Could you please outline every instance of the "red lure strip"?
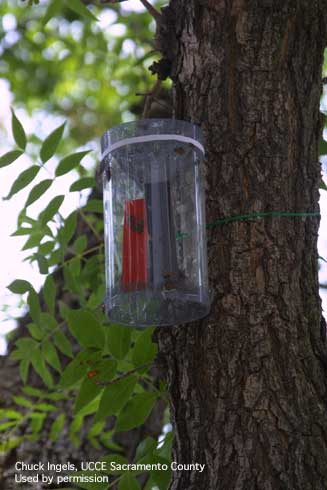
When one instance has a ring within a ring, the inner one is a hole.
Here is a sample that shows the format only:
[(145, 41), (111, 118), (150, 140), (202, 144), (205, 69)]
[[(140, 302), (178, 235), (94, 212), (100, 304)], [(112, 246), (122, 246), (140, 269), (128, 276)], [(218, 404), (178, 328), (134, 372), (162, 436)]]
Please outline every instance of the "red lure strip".
[(124, 213), (123, 236), (123, 253), (122, 276), (122, 286), (127, 291), (145, 289), (147, 282), (147, 253), (148, 231), (146, 216), (146, 204), (145, 199), (139, 199), (135, 200), (130, 200), (125, 202)]

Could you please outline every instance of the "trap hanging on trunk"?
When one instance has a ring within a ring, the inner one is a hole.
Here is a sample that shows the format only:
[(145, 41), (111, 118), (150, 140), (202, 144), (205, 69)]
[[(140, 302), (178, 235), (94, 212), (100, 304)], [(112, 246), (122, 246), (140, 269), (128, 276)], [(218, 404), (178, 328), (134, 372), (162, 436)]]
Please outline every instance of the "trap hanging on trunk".
[(187, 122), (168, 119), (149, 119), (119, 125), (106, 132), (101, 139), (104, 195), (106, 266), (106, 313), (111, 321), (132, 326), (154, 326), (173, 325), (199, 319), (208, 314), (210, 306), (207, 273), (206, 236), (204, 206), (204, 191), (201, 166), (204, 151), (199, 127)]

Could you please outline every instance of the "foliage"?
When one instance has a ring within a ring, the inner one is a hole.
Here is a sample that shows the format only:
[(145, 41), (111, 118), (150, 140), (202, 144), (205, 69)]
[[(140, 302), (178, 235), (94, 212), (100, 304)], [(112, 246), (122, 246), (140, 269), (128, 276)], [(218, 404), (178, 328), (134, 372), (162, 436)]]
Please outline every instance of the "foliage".
[[(131, 110), (140, 104), (140, 97), (135, 93), (148, 91), (155, 80), (144, 66), (150, 64), (154, 58), (154, 30), (151, 18), (147, 13), (126, 12), (118, 5), (105, 5), (101, 9), (90, 3), (88, 8), (79, 0), (73, 2), (64, 0), (47, 0), (31, 8), (18, 1), (12, 0), (5, 0), (0, 3), (0, 18), (15, 18), (16, 27), (12, 28), (6, 27), (6, 23), (0, 21), (0, 77), (8, 80), (17, 104), (21, 104), (29, 111), (43, 109), (52, 115), (57, 114), (69, 120), (72, 138), (71, 149), (75, 146), (100, 137), (106, 128), (119, 123), (122, 117), (132, 118)], [(98, 23), (92, 19), (93, 15), (103, 20)], [(83, 15), (82, 11), (90, 12), (90, 16)], [(50, 153), (53, 146), (48, 145)], [(111, 21), (107, 26), (106, 20)]]
[[(155, 386), (149, 373), (157, 352), (157, 347), (152, 341), (153, 328), (142, 331), (108, 323), (101, 307), (105, 288), (104, 283), (103, 245), (101, 241), (90, 248), (86, 235), (78, 236), (76, 232), (77, 218), (87, 221), (95, 216), (82, 208), (72, 213), (56, 228), (51, 227), (60, 213), (60, 207), (65, 196), (57, 196), (41, 211), (37, 220), (29, 219), (27, 207), (36, 200), (50, 187), (42, 185), (44, 181), (33, 187), (21, 214), (15, 235), (23, 234), (28, 238), (24, 248), (34, 250), (29, 257), (30, 262), (38, 262), (41, 273), (47, 274), (41, 299), (30, 283), (24, 279), (16, 279), (8, 287), (14, 294), (26, 294), (31, 322), (26, 326), (30, 334), (17, 340), (11, 357), (20, 362), (20, 373), (24, 385), (21, 396), (14, 397), (15, 409), (2, 409), (0, 429), (4, 434), (0, 450), (6, 451), (22, 443), (24, 439), (37, 440), (47, 420), (51, 420), (49, 438), (55, 441), (67, 419), (67, 414), (60, 409), (60, 400), (75, 399), (74, 414), (70, 415), (69, 430), (72, 441), (78, 446), (81, 442), (78, 433), (85, 417), (94, 417), (87, 436), (95, 447), (108, 447), (112, 458), (115, 445), (112, 440), (116, 432), (127, 431), (143, 424), (150, 414), (157, 399), (165, 399), (165, 390)], [(80, 307), (73, 309), (62, 302), (57, 306), (60, 293), (57, 289), (55, 275), (62, 271), (64, 289), (74, 295)], [(72, 162), (78, 166), (87, 152), (78, 152), (63, 158), (58, 163), (54, 178), (60, 178), (64, 162)], [(43, 165), (42, 157), (53, 152), (53, 139), (50, 134), (40, 145), (40, 158), (37, 165), (33, 165), (27, 170)], [(31, 367), (46, 386), (46, 390), (37, 389), (27, 384)], [(19, 177), (14, 183), (8, 198), (33, 181), (35, 172), (28, 179)], [(126, 473), (119, 475), (120, 487), (138, 484), (133, 476)], [(97, 241), (103, 226), (101, 217), (95, 219), (91, 228)], [(151, 461), (162, 458), (156, 445), (151, 451)], [(27, 421), (29, 429), (26, 435), (20, 435), (19, 428)], [(116, 417), (109, 431), (105, 430), (107, 418), (112, 416)], [(73, 338), (78, 342), (80, 350), (75, 352)], [(56, 265), (54, 272), (48, 272), (51, 265)], [(73, 251), (67, 259), (67, 249)], [(160, 477), (152, 475), (155, 482)], [(156, 483), (161, 488), (165, 488), (162, 484)], [(16, 117), (13, 111), (13, 122)], [(74, 184), (72, 192), (76, 191)]]
[[(114, 36), (99, 27), (95, 19), (102, 11), (80, 1), (52, 0), (32, 6), (9, 1), (0, 4), (0, 15), (13, 15), (17, 26), (13, 31), (18, 35), (10, 37), (0, 22), (0, 47), (2, 51), (0, 75), (8, 80), (15, 95), (15, 103), (22, 104), (32, 114), (41, 107), (45, 114), (59, 115), (69, 120), (70, 133), (64, 136), (66, 122), (62, 122), (48, 135), (30, 134), (12, 109), (12, 133), (16, 146), (0, 157), (0, 167), (16, 166), (18, 175), (5, 199), (9, 199), (30, 185), (29, 195), (19, 215), (15, 236), (27, 237), (23, 249), (28, 252), (27, 261), (37, 264), (46, 279), (40, 296), (25, 278), (16, 279), (8, 287), (11, 292), (25, 297), (30, 317), (25, 336), (17, 339), (11, 357), (19, 362), (22, 385), (21, 394), (13, 398), (11, 408), (0, 408), (1, 453), (15, 448), (25, 440), (36, 440), (46, 431), (50, 440), (56, 441), (64, 427), (68, 427), (71, 439), (76, 446), (81, 445), (80, 428), (88, 421), (89, 428), (87, 437), (91, 444), (104, 450), (104, 460), (123, 458), (121, 447), (114, 442), (115, 433), (140, 427), (150, 415), (156, 402), (166, 398), (165, 387), (156, 385), (150, 373), (157, 351), (152, 339), (153, 329), (142, 331), (108, 323), (102, 309), (105, 288), (104, 275), (102, 201), (94, 197), (64, 218), (60, 211), (66, 195), (57, 195), (33, 218), (29, 208), (45, 195), (55, 182), (68, 172), (77, 171), (80, 176), (70, 187), (70, 192), (81, 192), (88, 188), (95, 197), (95, 180), (82, 164), (90, 150), (76, 151), (76, 147), (98, 137), (108, 125), (116, 124), (140, 102), (134, 93), (147, 91), (152, 82), (144, 64), (151, 55), (153, 36), (150, 17), (146, 14), (125, 14), (119, 6), (103, 9), (113, 12), (117, 22), (123, 26), (124, 34)], [(147, 437), (139, 444), (134, 461), (170, 462), (171, 433), (160, 443)], [(135, 474), (125, 471), (114, 476), (120, 490), (141, 488)], [(148, 477), (147, 489), (155, 485), (162, 490), (167, 488), (169, 476), (152, 472)], [(127, 39), (132, 42), (139, 59), (121, 50)], [(25, 171), (19, 173), (19, 159), (28, 155), (32, 163)], [(74, 413), (65, 413), (66, 401), (74, 398)], [(41, 168), (49, 171), (49, 178), (36, 181)], [(61, 302), (64, 293), (68, 293), (74, 304)], [(142, 46), (138, 49), (133, 41), (137, 30)], [(81, 221), (84, 227), (82, 235), (76, 228)], [(100, 488), (96, 485), (82, 485), (78, 488)], [(36, 388), (30, 382), (36, 375), (38, 379)], [(21, 426), (27, 427), (22, 436)]]

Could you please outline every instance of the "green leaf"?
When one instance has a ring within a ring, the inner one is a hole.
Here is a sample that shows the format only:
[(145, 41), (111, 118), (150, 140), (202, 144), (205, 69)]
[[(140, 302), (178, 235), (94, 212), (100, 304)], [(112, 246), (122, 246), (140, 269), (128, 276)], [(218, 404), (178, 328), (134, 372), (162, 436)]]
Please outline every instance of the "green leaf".
[(35, 405), (34, 406), (34, 407), (36, 410), (48, 412), (52, 412), (56, 410), (56, 406), (52, 404), (46, 403), (39, 403)]
[(37, 349), (38, 350), (34, 350), (33, 355), (31, 358), (31, 362), (34, 369), (40, 377), (45, 384), (47, 386), (51, 388), (53, 385), (53, 380), (51, 375), (45, 364), (45, 363), (40, 351)]
[(51, 441), (55, 442), (59, 437), (60, 434), (64, 427), (66, 418), (64, 413), (61, 413), (55, 420), (51, 425), (49, 437)]
[(86, 374), (87, 368), (86, 366), (82, 366), (80, 361), (78, 360), (80, 359), (75, 358), (74, 360), (70, 362), (63, 372), (60, 382), (60, 385), (64, 388), (68, 388), (74, 385)]
[(53, 278), (52, 274), (49, 274), (46, 279), (42, 290), (43, 296), (46, 304), (51, 314), (54, 315), (55, 311), (56, 286)]
[(64, 200), (65, 195), (58, 195), (52, 199), (46, 208), (40, 213), (39, 218), (41, 225), (45, 225), (48, 221), (52, 219), (53, 217), (58, 211), (60, 207)]
[(53, 345), (49, 340), (45, 340), (42, 345), (42, 354), (44, 358), (48, 363), (49, 365), (59, 372), (61, 372), (61, 366), (59, 358), (56, 349)]
[(105, 422), (101, 421), (100, 422), (94, 423), (92, 425), (88, 433), (88, 436), (95, 437), (93, 436), (98, 436), (103, 433), (103, 430), (105, 426)]
[(36, 434), (40, 432), (43, 426), (46, 416), (46, 414), (38, 413), (34, 413), (30, 415), (30, 427), (33, 433)]
[(87, 307), (91, 309), (95, 309), (96, 308), (103, 304), (105, 296), (105, 292), (106, 288), (105, 284), (101, 284), (96, 290), (92, 292), (87, 302)]
[(41, 197), (51, 185), (53, 181), (51, 180), (53, 179), (46, 179), (37, 184), (31, 191), (25, 204), (25, 208), (32, 204), (33, 203)]
[(77, 397), (74, 409), (74, 413), (77, 414), (80, 410), (91, 402), (95, 398), (99, 395), (103, 388), (95, 383), (94, 380), (86, 378), (82, 383)]
[(47, 241), (39, 245), (38, 252), (43, 255), (47, 255), (50, 254), (53, 249), (55, 245), (55, 241)]
[(10, 199), (12, 196), (16, 194), (24, 188), (31, 183), (36, 176), (40, 169), (40, 167), (36, 165), (33, 165), (21, 173), (17, 179), (14, 182), (10, 190), (9, 194), (5, 197), (2, 199), (6, 200)]
[(101, 200), (95, 199), (90, 199), (83, 208), (84, 211), (88, 211), (89, 212), (102, 214), (103, 212), (103, 203)]
[(80, 191), (87, 188), (91, 188), (95, 187), (96, 183), (95, 179), (92, 177), (86, 177), (82, 178), (73, 183), (70, 187), (70, 192)]
[(29, 337), (22, 337), (17, 340), (15, 344), (18, 349), (19, 355), (17, 355), (13, 356), (18, 351), (14, 351), (11, 355), (11, 356), (17, 359), (21, 359), (30, 360), (32, 355), (33, 355), (34, 350), (38, 347), (38, 342), (37, 342), (33, 339)]
[(109, 380), (113, 377), (116, 371), (116, 361), (106, 359), (99, 362), (94, 362), (90, 360), (86, 361), (88, 368), (88, 372), (86, 372), (86, 377), (82, 382), (75, 406), (75, 413), (82, 413), (86, 415), (97, 411), (99, 402), (98, 399), (96, 406), (91, 405), (92, 410), (85, 411), (85, 406), (89, 407), (89, 404), (96, 399), (97, 395), (103, 390), (102, 382)]
[(20, 150), (13, 150), (3, 154), (0, 158), (0, 168), (4, 167), (10, 164), (20, 157), (24, 152)]
[[(58, 127), (46, 137), (41, 147), (40, 154), (41, 161), (44, 163), (48, 161), (55, 153), (59, 143), (62, 137), (66, 122)], [(49, 8), (54, 5), (55, 1), (54, 3), (50, 4)]]
[(168, 466), (168, 470), (159, 470), (153, 469), (155, 470), (150, 473), (152, 473), (152, 477), (154, 481), (159, 488), (161, 490), (165, 490), (169, 487), (169, 483), (171, 479), (171, 475), (170, 462), (169, 460), (159, 456), (154, 459), (156, 459), (156, 463), (160, 463), (162, 465), (166, 464)]
[(151, 437), (147, 437), (141, 441), (138, 446), (136, 450), (135, 457), (138, 461), (142, 459), (143, 461), (141, 462), (143, 462), (145, 457), (152, 456), (152, 454), (155, 450), (157, 446), (157, 441)]
[(81, 254), (82, 253), (86, 250), (87, 246), (87, 239), (86, 235), (80, 235), (74, 243), (74, 249), (77, 254)]
[(66, 3), (67, 7), (83, 17), (97, 21), (98, 20), (90, 10), (86, 8), (86, 6), (80, 1), (82, 0), (66, 0)]
[(146, 364), (151, 363), (154, 359), (157, 353), (158, 349), (156, 344), (152, 340), (152, 336), (155, 328), (148, 328), (138, 336), (133, 352), (132, 360), (133, 364), (137, 367)]
[(23, 392), (31, 396), (38, 398), (44, 398), (44, 396), (46, 392), (42, 390), (35, 388), (31, 386), (27, 386), (23, 388)]
[(115, 429), (117, 432), (130, 430), (143, 424), (150, 414), (156, 401), (157, 397), (156, 393), (146, 392), (134, 396), (127, 404), (119, 415), (117, 421)]
[(319, 188), (324, 190), (327, 191), (327, 186), (323, 179), (322, 178), (320, 183)]
[(132, 330), (127, 327), (115, 324), (110, 324), (106, 332), (107, 336), (107, 345), (110, 352), (115, 358), (119, 360), (124, 359), (130, 348), (131, 338), (131, 334)]
[(3, 418), (18, 420), (22, 419), (23, 417), (23, 415), (19, 412), (15, 410), (7, 409), (0, 409), (0, 417)]
[(59, 240), (61, 244), (66, 245), (67, 245), (73, 236), (74, 235), (77, 223), (77, 215), (76, 211), (73, 211), (65, 220), (64, 226), (60, 229), (59, 234)]
[(124, 407), (131, 396), (134, 390), (135, 385), (137, 381), (137, 376), (128, 376), (112, 383), (112, 384), (106, 387), (105, 388), (101, 398), (98, 411), (96, 416), (96, 420), (101, 420), (108, 416), (117, 415), (120, 410)]
[(53, 1), (49, 3), (48, 7), (45, 14), (43, 18), (43, 25), (45, 26), (51, 18), (55, 17), (59, 12), (61, 8), (62, 4), (62, 0), (53, 0)]
[(38, 253), (34, 254), (34, 257), (37, 261), (39, 269), (40, 274), (48, 274), (48, 263), (46, 258), (41, 254)]
[(24, 245), (22, 249), (23, 251), (28, 249), (37, 247), (39, 244), (44, 235), (44, 233), (40, 231), (38, 232), (34, 232), (29, 238)]
[(60, 380), (60, 386), (64, 388), (68, 388), (74, 385), (86, 375), (86, 373), (90, 368), (90, 364), (101, 355), (99, 352), (86, 351), (80, 353), (68, 364), (63, 373)]
[(88, 151), (83, 151), (72, 154), (65, 157), (60, 161), (57, 168), (55, 173), (56, 177), (62, 176), (73, 169), (77, 166), (78, 166), (81, 161), (91, 150), (86, 150)]
[(57, 325), (57, 321), (56, 320), (53, 316), (46, 312), (41, 312), (39, 316), (39, 320), (38, 321), (39, 325), (47, 331), (52, 333), (53, 330), (56, 329)]
[(94, 347), (103, 348), (105, 340), (103, 329), (93, 314), (87, 311), (81, 310), (70, 310), (68, 314), (68, 323), (70, 330), (72, 334), (77, 340), (81, 346), (86, 347)]
[(14, 396), (13, 399), (16, 404), (22, 406), (26, 408), (31, 408), (33, 407), (33, 403), (31, 401), (24, 397), (20, 396)]
[(8, 286), (7, 287), (12, 293), (19, 294), (23, 294), (31, 290), (32, 288), (32, 286), (28, 281), (24, 280), (18, 280), (18, 279), (14, 281)]
[(0, 432), (6, 431), (8, 429), (17, 425), (17, 422), (15, 421), (11, 421), (9, 422), (1, 423), (0, 426)]
[(158, 450), (159, 455), (168, 459), (171, 457), (172, 448), (173, 438), (173, 433), (172, 431), (167, 433), (166, 432), (164, 442), (163, 444)]
[(23, 150), (25, 150), (26, 146), (26, 137), (24, 129), (21, 123), (18, 119), (13, 109), (11, 109), (12, 115), (12, 130), (15, 141), (18, 146)]
[(28, 372), (30, 364), (30, 361), (26, 360), (22, 360), (19, 365), (20, 375), (21, 378), (23, 383), (26, 384), (28, 376)]
[(27, 302), (29, 307), (29, 313), (32, 319), (35, 323), (38, 323), (40, 316), (41, 310), (39, 302), (38, 296), (34, 289), (32, 289), (29, 294)]
[(54, 343), (59, 350), (65, 355), (72, 358), (73, 356), (71, 344), (63, 332), (59, 331), (55, 333), (53, 337)]
[(320, 139), (319, 148), (319, 155), (326, 155), (327, 153), (327, 141), (324, 140), (322, 136)]
[(0, 452), (6, 453), (20, 445), (22, 443), (23, 437), (17, 437), (9, 440), (5, 440), (4, 444), (0, 442)]
[(120, 480), (118, 486), (118, 490), (141, 490), (141, 488), (140, 484), (134, 475), (133, 476), (130, 472), (126, 472)]
[(34, 323), (30, 323), (27, 327), (32, 337), (37, 340), (42, 340), (42, 339), (46, 334), (46, 332), (38, 325)]

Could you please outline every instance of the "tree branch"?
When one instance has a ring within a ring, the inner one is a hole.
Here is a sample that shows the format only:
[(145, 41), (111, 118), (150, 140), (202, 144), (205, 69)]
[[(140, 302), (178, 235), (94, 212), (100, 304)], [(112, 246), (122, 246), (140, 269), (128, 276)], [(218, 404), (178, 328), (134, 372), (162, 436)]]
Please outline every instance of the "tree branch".
[[(147, 1), (149, 0), (139, 0), (150, 14), (156, 21), (158, 24), (161, 20), (161, 14)], [(121, 3), (124, 1), (128, 1), (126, 0), (100, 0), (101, 2), (101, 4), (110, 4)]]

